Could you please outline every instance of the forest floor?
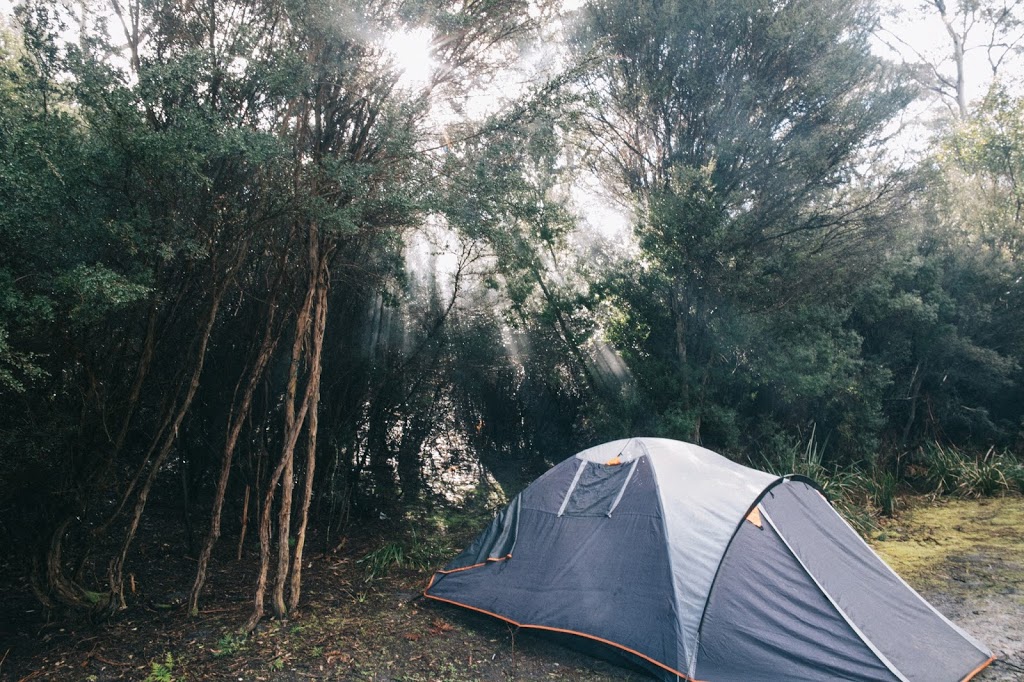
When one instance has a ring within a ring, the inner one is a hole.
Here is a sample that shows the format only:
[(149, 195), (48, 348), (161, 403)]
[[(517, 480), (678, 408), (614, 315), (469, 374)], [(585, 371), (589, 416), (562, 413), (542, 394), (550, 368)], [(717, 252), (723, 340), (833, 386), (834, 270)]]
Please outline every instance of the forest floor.
[[(167, 544), (148, 546), (137, 560), (132, 605), (115, 620), (104, 624), (46, 623), (26, 587), (13, 586), (0, 592), (0, 680), (165, 681), (204, 680), (303, 680), (314, 679), (425, 682), (536, 680), (643, 680), (647, 678), (565, 648), (526, 631), (517, 631), (494, 619), (416, 597), (430, 571), (392, 570), (386, 577), (367, 581), (365, 563), (358, 562), (374, 545), (351, 538), (335, 550), (312, 558), (304, 575), (304, 609), (288, 622), (265, 620), (248, 639), (234, 633), (249, 613), (250, 562), (221, 562), (211, 575), (208, 596), (198, 619), (186, 618), (180, 593), (170, 592), (167, 584), (179, 589), (192, 564)], [(974, 501), (908, 498), (896, 519), (885, 520), (870, 540), (878, 551), (940, 610), (999, 654), (1006, 663), (993, 665), (975, 679), (982, 682), (1024, 679), (1011, 665), (1024, 670), (1024, 498), (1003, 498)]]

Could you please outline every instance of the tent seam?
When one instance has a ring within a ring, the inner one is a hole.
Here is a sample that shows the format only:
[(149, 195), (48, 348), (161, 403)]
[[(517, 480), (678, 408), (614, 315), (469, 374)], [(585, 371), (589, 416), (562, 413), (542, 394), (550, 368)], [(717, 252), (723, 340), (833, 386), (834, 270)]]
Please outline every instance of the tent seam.
[[(702, 630), (710, 603), (710, 599), (720, 574), (722, 565), (739, 531), (742, 527), (750, 513), (759, 506), (761, 502), (770, 490), (786, 480), (786, 478), (780, 476), (766, 486), (755, 498), (753, 502), (742, 516), (735, 528), (726, 545), (711, 582), (698, 623), (694, 662), (699, 652)], [(689, 671), (695, 674), (695, 670)]]
[[(682, 662), (690, 666), (686, 656), (685, 643), (681, 626), (679, 608), (679, 599), (671, 550), (666, 546), (665, 554), (668, 565), (670, 586), (672, 591), (672, 600), (671, 607), (673, 618), (676, 646), (676, 663)], [(644, 445), (644, 451), (651, 469), (655, 492), (654, 497), (657, 502), (661, 525), (661, 529), (666, 545), (668, 541), (668, 531), (666, 527), (666, 517), (660, 493), (660, 487), (657, 468)], [(681, 662), (679, 655), (679, 643), (683, 645), (683, 656)], [(687, 669), (688, 675), (683, 676), (692, 679), (694, 670)], [(692, 659), (696, 661), (696, 653)]]
[(790, 553), (822, 594), (830, 603), (858, 637), (890, 672), (902, 682), (910, 682), (899, 670), (875, 645), (859, 628), (811, 572), (803, 561), (797, 554), (783, 534), (781, 530), (762, 506), (761, 512), (763, 517), (772, 527)]
[(854, 536), (875, 556), (890, 573), (936, 615), (982, 654), (990, 657), (994, 654), (972, 636), (954, 623), (939, 611), (913, 588), (880, 557), (833, 507), (829, 506), (832, 510), (851, 531)]
[(582, 474), (588, 463), (584, 460), (580, 460), (580, 464), (576, 470), (573, 479), (558, 511), (556, 515), (558, 517), (562, 517), (566, 508)]
[(618, 506), (624, 495), (625, 490), (633, 476), (640, 458), (636, 458), (631, 464), (625, 480), (618, 492), (611, 506), (608, 510), (606, 514), (607, 517), (611, 517), (612, 513)]

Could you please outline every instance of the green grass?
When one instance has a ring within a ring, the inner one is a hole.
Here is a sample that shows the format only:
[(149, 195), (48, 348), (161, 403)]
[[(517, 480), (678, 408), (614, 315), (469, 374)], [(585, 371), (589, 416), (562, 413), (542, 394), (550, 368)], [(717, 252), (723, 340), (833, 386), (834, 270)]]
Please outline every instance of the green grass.
[(836, 509), (862, 534), (868, 535), (877, 528), (879, 517), (891, 517), (896, 514), (900, 493), (912, 490), (938, 497), (950, 497), (970, 499), (999, 496), (1015, 491), (1024, 492), (1024, 466), (1012, 453), (991, 448), (982, 454), (974, 454), (936, 442), (925, 445), (910, 456), (910, 466), (890, 466), (877, 459), (869, 468), (854, 465), (843, 467), (828, 464), (825, 445), (817, 441), (813, 428), (807, 442), (793, 441), (789, 448), (771, 458), (762, 456), (762, 468), (778, 475), (802, 475), (816, 482)]
[(947, 495), (965, 498), (989, 497), (1005, 493), (1015, 489), (1024, 492), (1024, 473), (1021, 465), (1010, 452), (997, 452), (992, 447), (982, 455), (972, 455), (952, 446), (944, 446), (936, 442), (928, 444), (919, 450), (919, 460), (924, 470), (924, 480), (926, 491), (936, 496)]
[(455, 549), (443, 532), (420, 533), (411, 528), (404, 536), (387, 542), (364, 555), (358, 562), (363, 565), (365, 575), (368, 582), (384, 577), (393, 569), (410, 569), (418, 571), (426, 571), (439, 567), (455, 553)]

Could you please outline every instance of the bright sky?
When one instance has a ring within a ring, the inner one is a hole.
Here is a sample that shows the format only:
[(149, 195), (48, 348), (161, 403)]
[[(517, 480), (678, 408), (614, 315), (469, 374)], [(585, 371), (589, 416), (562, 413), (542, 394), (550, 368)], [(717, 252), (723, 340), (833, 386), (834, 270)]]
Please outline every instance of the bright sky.
[[(903, 11), (902, 16), (891, 16), (883, 19), (875, 47), (878, 53), (890, 58), (912, 61), (923, 58), (934, 64), (944, 64), (940, 72), (951, 81), (955, 81), (955, 71), (952, 60), (947, 58), (952, 54), (951, 40), (935, 7), (929, 7), (924, 13)], [(965, 67), (968, 99), (974, 100), (984, 95), (992, 77), (984, 42), (989, 38), (984, 25), (978, 24), (969, 32), (965, 50)], [(1006, 62), (1001, 71), (1004, 81), (1012, 87), (1020, 84), (1019, 62)], [(902, 0), (887, 0), (887, 6), (901, 9), (910, 4)], [(953, 13), (958, 4), (956, 0), (947, 0), (948, 12)]]
[(433, 31), (428, 28), (420, 28), (407, 31), (401, 31), (395, 32), (386, 37), (384, 44), (385, 49), (393, 55), (396, 69), (403, 74), (398, 83), (402, 87), (413, 89), (421, 88), (428, 83), (435, 65), (431, 55), (431, 44), (433, 40)]

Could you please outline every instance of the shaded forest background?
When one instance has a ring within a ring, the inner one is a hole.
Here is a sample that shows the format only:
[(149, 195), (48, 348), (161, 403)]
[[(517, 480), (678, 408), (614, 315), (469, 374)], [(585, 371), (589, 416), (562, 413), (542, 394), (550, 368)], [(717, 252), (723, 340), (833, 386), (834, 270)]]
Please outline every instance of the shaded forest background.
[[(598, 442), (637, 434), (693, 441), (760, 468), (806, 471), (886, 512), (901, 487), (992, 492), (1024, 484), (1016, 456), (1024, 447), (1024, 105), (1017, 78), (1024, 10), (1020, 1), (924, 2), (915, 10), (943, 21), (950, 41), (941, 61), (884, 53), (904, 40), (870, 0), (717, 0), (712, 2), (591, 0), (572, 10), (550, 0), (112, 0), (111, 4), (30, 0), (16, 6), (0, 35), (0, 559), (5, 574), (26, 577), (42, 604), (57, 611), (112, 615), (132, 599), (134, 549), (151, 513), (171, 520), (169, 541), (195, 560), (196, 573), (181, 578), (190, 612), (198, 611), (209, 566), (245, 555), (257, 563), (249, 630), (268, 612), (282, 618), (299, 607), (307, 542), (326, 548), (348, 531), (430, 509), (497, 501), (554, 462)], [(404, 78), (392, 44), (429, 35), (431, 69), (420, 83)], [(990, 66), (979, 97), (970, 97), (964, 50), (983, 51)]]

